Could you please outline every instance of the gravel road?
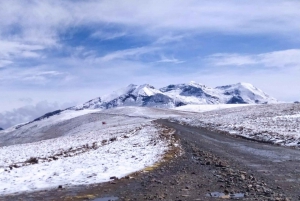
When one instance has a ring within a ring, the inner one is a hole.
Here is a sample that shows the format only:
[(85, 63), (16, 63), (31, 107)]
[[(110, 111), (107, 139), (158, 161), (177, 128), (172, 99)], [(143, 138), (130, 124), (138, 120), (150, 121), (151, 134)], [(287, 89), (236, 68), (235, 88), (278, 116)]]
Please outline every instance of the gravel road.
[(181, 125), (163, 120), (159, 122), (177, 130), (177, 135), (179, 135), (182, 140), (193, 143), (200, 149), (204, 151), (208, 151), (217, 156), (226, 160), (231, 164), (233, 164), (241, 169), (243, 169), (268, 183), (271, 187), (280, 189), (289, 197), (293, 200), (300, 200), (300, 150), (283, 147), (247, 140), (229, 135), (212, 132), (202, 129)]

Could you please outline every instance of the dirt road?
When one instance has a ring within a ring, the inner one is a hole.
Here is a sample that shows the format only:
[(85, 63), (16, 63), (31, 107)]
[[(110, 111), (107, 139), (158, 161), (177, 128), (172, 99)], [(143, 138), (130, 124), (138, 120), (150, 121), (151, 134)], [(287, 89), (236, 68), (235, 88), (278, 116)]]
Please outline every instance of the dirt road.
[(260, 200), (277, 201), (300, 200), (300, 151), (283, 147), (276, 146), (269, 144), (265, 144), (231, 136), (212, 132), (203, 129), (186, 126), (164, 120), (157, 120), (156, 122), (162, 125), (176, 129), (176, 134), (181, 143), (183, 152), (182, 155), (170, 161), (166, 161), (156, 168), (150, 171), (135, 173), (128, 177), (101, 184), (86, 186), (79, 186), (72, 188), (63, 188), (19, 195), (8, 196), (0, 198), (0, 200), (63, 200), (67, 201), (72, 200), (87, 200), (102, 201), (111, 199), (114, 200), (168, 200), (172, 201), (213, 200), (223, 200), (227, 198), (247, 200)]
[(298, 200), (300, 195), (300, 150), (298, 150), (261, 143), (247, 140), (223, 134), (212, 132), (202, 129), (180, 125), (176, 123), (172, 123), (165, 120), (160, 120), (162, 124), (176, 129), (180, 138), (188, 142), (192, 142), (201, 150), (209, 151), (218, 157), (223, 158), (233, 163), (242, 169), (246, 169), (250, 173), (259, 177), (260, 177), (268, 183), (274, 185), (283, 190), (283, 192), (294, 200)]

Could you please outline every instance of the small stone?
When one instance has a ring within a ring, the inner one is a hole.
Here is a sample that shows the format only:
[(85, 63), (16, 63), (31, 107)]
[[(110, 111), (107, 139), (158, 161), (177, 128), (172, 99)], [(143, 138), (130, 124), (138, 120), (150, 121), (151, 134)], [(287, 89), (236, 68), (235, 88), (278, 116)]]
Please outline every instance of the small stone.
[(220, 198), (225, 199), (229, 199), (230, 197), (230, 195), (222, 195), (224, 196), (220, 196)]

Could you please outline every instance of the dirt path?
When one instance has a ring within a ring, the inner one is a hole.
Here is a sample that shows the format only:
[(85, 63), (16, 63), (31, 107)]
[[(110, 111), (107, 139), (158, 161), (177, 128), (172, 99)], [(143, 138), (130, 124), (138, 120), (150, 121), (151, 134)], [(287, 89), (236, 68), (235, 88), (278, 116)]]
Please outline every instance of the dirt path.
[(159, 167), (147, 172), (140, 172), (121, 179), (117, 179), (108, 183), (86, 186), (78, 186), (70, 189), (64, 188), (4, 197), (0, 198), (0, 200), (53, 200), (57, 201), (62, 200), (66, 201), (73, 200), (88, 200), (103, 201), (109, 199), (98, 199), (106, 197), (118, 197), (118, 200), (168, 200), (172, 201), (213, 200), (222, 200), (227, 198), (249, 200), (298, 200), (300, 193), (300, 151), (251, 141), (222, 134), (214, 133), (201, 129), (172, 123), (165, 120), (157, 120), (158, 123), (176, 129), (184, 152), (181, 156), (167, 162), (162, 163)]
[(177, 124), (162, 120), (161, 123), (165, 125), (176, 129), (179, 136), (186, 141), (193, 142), (196, 146), (202, 150), (209, 151), (219, 157), (227, 160), (254, 175), (260, 177), (271, 185), (276, 186), (276, 188), (281, 189), (290, 197), (294, 200), (300, 200), (300, 150), (292, 149), (284, 147), (274, 146), (274, 145), (255, 142), (227, 135), (210, 132), (206, 130)]

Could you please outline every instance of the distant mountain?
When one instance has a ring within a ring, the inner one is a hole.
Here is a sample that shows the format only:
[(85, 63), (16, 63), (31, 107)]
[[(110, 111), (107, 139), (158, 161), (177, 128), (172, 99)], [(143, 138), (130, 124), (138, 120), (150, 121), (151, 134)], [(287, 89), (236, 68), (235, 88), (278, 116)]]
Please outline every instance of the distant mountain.
[(160, 89), (157, 89), (149, 84), (137, 85), (132, 84), (126, 87), (113, 92), (106, 96), (93, 99), (83, 104), (68, 108), (64, 110), (57, 110), (46, 114), (30, 122), (19, 124), (13, 128), (17, 129), (27, 125), (56, 115), (58, 116), (64, 114), (64, 112), (80, 111), (84, 112), (89, 110), (98, 109), (102, 110), (116, 107), (127, 106), (152, 107), (159, 108), (174, 108), (186, 105), (224, 104), (262, 104), (277, 103), (278, 101), (274, 98), (266, 94), (261, 90), (248, 83), (240, 83), (212, 88), (205, 85), (194, 82), (192, 82), (185, 84), (169, 85)]
[(3, 130), (4, 130), (4, 129), (0, 127), (0, 131)]
[(205, 85), (194, 82), (186, 84), (169, 85), (160, 89), (157, 89), (148, 84), (140, 85), (134, 85), (132, 84), (128, 86), (102, 98), (97, 98), (89, 101), (81, 105), (75, 106), (69, 109), (73, 110), (92, 109), (105, 109), (122, 106), (135, 106), (146, 107), (169, 108), (173, 108), (185, 105), (194, 104), (265, 104), (278, 102), (275, 98), (271, 97), (259, 89), (248, 83), (240, 83), (212, 88)]
[(226, 103), (229, 104), (241, 103), (250, 104), (261, 104), (276, 103), (278, 102), (275, 98), (271, 97), (265, 93), (261, 90), (248, 83), (240, 83), (236, 84), (217, 87), (215, 88), (221, 91), (225, 97)]

